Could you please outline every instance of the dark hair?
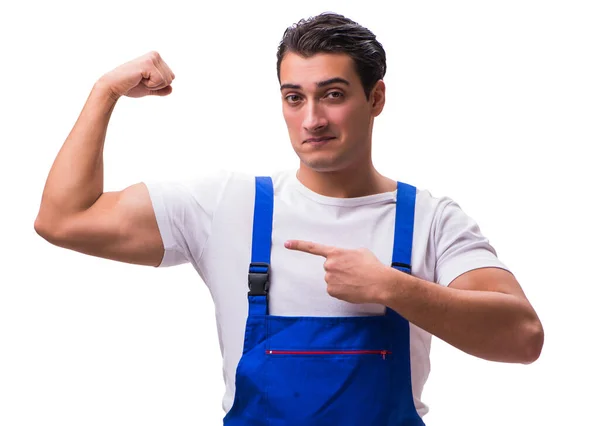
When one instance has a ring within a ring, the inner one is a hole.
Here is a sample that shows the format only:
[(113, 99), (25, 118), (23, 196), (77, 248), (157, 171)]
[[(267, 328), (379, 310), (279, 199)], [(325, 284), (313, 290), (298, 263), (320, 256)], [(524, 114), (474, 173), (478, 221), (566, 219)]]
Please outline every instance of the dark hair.
[(277, 77), (280, 82), (280, 68), (284, 55), (288, 52), (293, 52), (305, 57), (309, 57), (318, 53), (345, 53), (352, 58), (367, 98), (377, 81), (383, 78), (386, 72), (386, 55), (382, 45), (377, 41), (375, 36), (371, 31), (355, 22), (341, 15), (327, 12), (316, 16), (301, 20), (297, 23), (287, 28), (284, 33), (277, 52)]

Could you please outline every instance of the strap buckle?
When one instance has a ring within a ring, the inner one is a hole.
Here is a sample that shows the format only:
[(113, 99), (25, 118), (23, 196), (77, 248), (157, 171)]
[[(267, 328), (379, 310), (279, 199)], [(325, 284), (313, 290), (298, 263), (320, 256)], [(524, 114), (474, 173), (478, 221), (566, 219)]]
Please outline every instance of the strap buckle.
[(406, 264), (401, 262), (392, 262), (392, 267), (403, 272), (410, 274), (412, 273), (412, 269), (410, 264)]
[(268, 263), (260, 262), (251, 262), (249, 267), (248, 282), (249, 290), (248, 295), (255, 296), (266, 296), (268, 293), (270, 282), (270, 266)]

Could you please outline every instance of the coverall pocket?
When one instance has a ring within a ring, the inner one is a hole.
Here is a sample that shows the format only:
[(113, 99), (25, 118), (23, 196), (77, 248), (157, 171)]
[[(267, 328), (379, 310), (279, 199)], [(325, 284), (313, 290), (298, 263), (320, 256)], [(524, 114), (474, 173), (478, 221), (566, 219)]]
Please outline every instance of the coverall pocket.
[(386, 425), (390, 410), (389, 400), (391, 392), (391, 353), (386, 349), (300, 350), (270, 349), (265, 352), (268, 359), (266, 364), (268, 381), (267, 397), (272, 425), (330, 425), (334, 424), (355, 425)]

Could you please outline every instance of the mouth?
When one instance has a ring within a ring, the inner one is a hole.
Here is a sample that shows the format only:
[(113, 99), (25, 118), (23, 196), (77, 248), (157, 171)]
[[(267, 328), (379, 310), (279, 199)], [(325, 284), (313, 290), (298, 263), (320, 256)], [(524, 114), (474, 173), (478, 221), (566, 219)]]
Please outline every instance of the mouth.
[(302, 143), (307, 143), (319, 145), (317, 144), (323, 144), (330, 140), (335, 139), (335, 137), (331, 136), (323, 136), (325, 137), (311, 138), (307, 139)]

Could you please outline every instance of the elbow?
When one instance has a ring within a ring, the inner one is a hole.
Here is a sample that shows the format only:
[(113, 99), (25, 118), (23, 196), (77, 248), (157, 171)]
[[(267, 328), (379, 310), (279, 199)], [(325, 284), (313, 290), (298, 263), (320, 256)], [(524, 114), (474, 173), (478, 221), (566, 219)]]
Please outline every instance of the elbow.
[(50, 221), (44, 219), (38, 214), (34, 222), (34, 229), (37, 234), (45, 240), (53, 244), (58, 245), (59, 240), (58, 233), (58, 227)]
[(527, 325), (525, 330), (523, 332), (522, 357), (523, 358), (521, 362), (524, 364), (530, 364), (536, 361), (540, 357), (544, 342), (544, 331), (541, 322), (537, 319)]
[(39, 213), (34, 222), (34, 229), (37, 234), (41, 237), (47, 240), (49, 235), (49, 229), (50, 229), (47, 225), (41, 218)]

